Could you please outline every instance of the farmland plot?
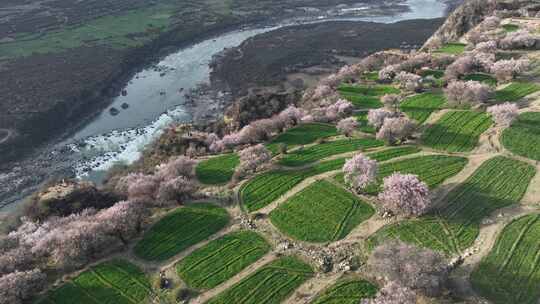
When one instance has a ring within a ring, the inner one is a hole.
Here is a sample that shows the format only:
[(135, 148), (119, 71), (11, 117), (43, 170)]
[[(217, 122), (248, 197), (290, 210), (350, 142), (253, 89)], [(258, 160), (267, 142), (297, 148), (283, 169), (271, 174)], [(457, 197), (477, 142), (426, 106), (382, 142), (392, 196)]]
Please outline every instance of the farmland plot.
[(166, 216), (152, 227), (135, 246), (134, 251), (136, 255), (143, 259), (151, 261), (162, 261), (172, 257), (187, 248), (197, 243), (206, 239), (220, 230), (228, 224), (230, 217), (225, 209), (209, 204), (198, 203), (198, 204), (180, 208)]
[(307, 264), (294, 257), (283, 257), (264, 266), (251, 275), (245, 278), (227, 290), (206, 302), (208, 304), (229, 304), (233, 303), (252, 304), (276, 304), (280, 303), (284, 300), (297, 288), (305, 281), (313, 276), (313, 269)]
[[(375, 194), (380, 191), (383, 178), (388, 176), (396, 172), (418, 175), (419, 179), (423, 181), (432, 189), (436, 187), (449, 178), (460, 172), (468, 162), (467, 158), (441, 155), (432, 155), (428, 156), (422, 156), (380, 164), (377, 179), (377, 184), (369, 187), (365, 190), (369, 194)], [(339, 173), (335, 178), (339, 183), (344, 183), (343, 173)]]
[(445, 44), (440, 48), (435, 51), (435, 53), (443, 53), (453, 55), (457, 55), (462, 54), (465, 50), (466, 45), (461, 43), (449, 43)]
[(500, 90), (496, 91), (495, 96), (495, 101), (498, 103), (509, 102), (513, 102), (518, 101), (527, 96), (540, 90), (540, 86), (536, 83), (528, 82), (514, 82)]
[[(341, 158), (335, 160), (325, 161), (307, 169), (295, 170), (277, 170), (263, 173), (256, 176), (242, 186), (239, 192), (244, 207), (250, 212), (263, 208), (287, 192), (307, 178), (324, 173), (341, 169), (345, 162), (345, 158)], [(418, 149), (414, 147), (400, 147), (369, 153), (370, 158), (381, 161), (410, 154), (418, 153)]]
[(420, 124), (426, 121), (431, 114), (436, 111), (441, 109), (446, 102), (445, 98), (442, 94), (438, 93), (427, 92), (427, 93), (418, 94), (404, 100), (400, 105), (401, 110), (406, 113), (409, 118), (416, 120)]
[(505, 129), (502, 135), (501, 140), (502, 144), (509, 150), (515, 154), (536, 160), (540, 160), (540, 113), (534, 112), (522, 113), (512, 124), (510, 128)]
[(304, 145), (312, 143), (321, 138), (325, 138), (337, 135), (337, 131), (334, 125), (319, 123), (311, 123), (307, 124), (302, 124), (293, 128), (287, 130), (271, 140), (267, 147), (274, 154), (278, 152), (278, 144), (286, 144), (289, 148), (300, 145)]
[(492, 86), (496, 86), (497, 84), (497, 79), (492, 76), (488, 74), (480, 73), (476, 73), (472, 74), (464, 75), (463, 80), (468, 81), (473, 80), (471, 81), (476, 81)]
[(481, 262), (472, 274), (471, 279), (474, 289), (494, 303), (499, 304), (536, 304), (540, 297), (540, 215), (535, 214), (522, 217), (514, 221), (503, 230), (491, 252)]
[(483, 133), (492, 125), (492, 120), (486, 113), (469, 111), (452, 111), (447, 113), (438, 121), (427, 129), (424, 133), (422, 137), (423, 144), (437, 150), (442, 150), (450, 152), (467, 152), (473, 150), (477, 144), (480, 136)]
[(358, 130), (365, 133), (374, 134), (376, 133), (376, 129), (372, 126), (368, 124), (367, 113), (368, 112), (363, 112), (365, 113), (362, 113), (354, 115), (355, 118), (358, 123)]
[(234, 173), (235, 168), (240, 164), (239, 157), (236, 153), (233, 153), (211, 158), (203, 161), (198, 164), (196, 168), (196, 174), (199, 181), (204, 184), (213, 185), (217, 185), (226, 183), (230, 181)]
[(321, 180), (314, 183), (295, 195), (270, 213), (270, 220), (280, 231), (296, 239), (309, 242), (326, 242), (335, 241), (343, 238), (353, 229), (359, 224), (373, 215), (374, 209), (354, 195), (347, 191), (325, 180)]
[(343, 85), (338, 88), (338, 91), (342, 97), (353, 103), (354, 106), (358, 108), (368, 109), (379, 108), (383, 106), (380, 100), (380, 97), (386, 94), (399, 94), (400, 90), (393, 87), (389, 85), (357, 85), (353, 86), (349, 85)]
[(485, 162), (463, 183), (450, 192), (445, 199), (446, 203), (444, 207), (418, 219), (410, 220), (388, 226), (382, 229), (369, 239), (368, 244), (371, 248), (385, 239), (392, 238), (441, 251), (447, 254), (456, 254), (471, 246), (477, 237), (481, 220), (496, 210), (519, 202), (526, 191), (531, 180), (535, 174), (535, 167), (522, 162), (500, 156)]
[(42, 300), (38, 301), (39, 304), (66, 304), (70, 303), (91, 304), (103, 303), (110, 304), (123, 304), (146, 303), (151, 292), (151, 287), (149, 282), (142, 271), (132, 264), (128, 262), (120, 260), (114, 260), (97, 265), (84, 272), (71, 281), (64, 284), (58, 288), (48, 292)]
[(368, 281), (348, 279), (349, 280), (343, 280), (335, 284), (323, 292), (312, 304), (358, 304), (361, 299), (373, 298), (377, 292), (377, 287)]
[(292, 167), (302, 166), (325, 158), (334, 155), (377, 147), (385, 145), (382, 141), (369, 138), (363, 138), (359, 139), (346, 139), (327, 142), (306, 148), (301, 150), (297, 150), (290, 153), (281, 158), (279, 162), (282, 165)]
[(205, 246), (195, 251), (177, 264), (176, 268), (179, 275), (189, 287), (199, 289), (209, 289), (213, 288), (229, 279), (260, 258), (270, 250), (270, 246), (261, 236), (254, 232), (246, 231), (232, 233), (211, 242)]

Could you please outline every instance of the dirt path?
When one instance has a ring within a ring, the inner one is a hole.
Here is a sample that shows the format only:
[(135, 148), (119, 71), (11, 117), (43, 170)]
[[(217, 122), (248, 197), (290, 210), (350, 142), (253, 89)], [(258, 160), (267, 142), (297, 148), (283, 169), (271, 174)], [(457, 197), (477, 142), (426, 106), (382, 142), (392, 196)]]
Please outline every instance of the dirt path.
[(189, 303), (200, 304), (204, 303), (212, 298), (231, 287), (242, 280), (244, 278), (250, 275), (263, 266), (277, 258), (274, 252), (270, 252), (231, 278), (220, 285), (210, 290), (203, 293)]
[(341, 277), (341, 273), (334, 273), (332, 274), (318, 274), (313, 278), (307, 281), (294, 291), (294, 292), (289, 298), (285, 300), (282, 304), (307, 304), (313, 301), (318, 294), (333, 284)]

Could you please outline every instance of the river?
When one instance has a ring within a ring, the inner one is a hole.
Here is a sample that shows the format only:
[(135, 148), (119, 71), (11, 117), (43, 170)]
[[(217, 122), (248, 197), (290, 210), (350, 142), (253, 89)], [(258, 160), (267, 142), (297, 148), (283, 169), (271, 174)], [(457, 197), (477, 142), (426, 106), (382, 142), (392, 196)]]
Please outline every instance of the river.
[[(184, 105), (186, 101), (185, 94), (196, 88), (199, 84), (208, 82), (210, 71), (209, 65), (213, 56), (224, 49), (237, 46), (250, 37), (285, 26), (311, 22), (319, 22), (335, 20), (370, 21), (387, 23), (413, 19), (426, 19), (444, 17), (446, 6), (441, 0), (410, 0), (406, 2), (410, 8), (408, 12), (393, 16), (361, 17), (339, 18), (322, 16), (314, 19), (290, 22), (272, 26), (242, 29), (223, 34), (182, 49), (166, 57), (156, 65), (137, 73), (124, 89), (127, 95), (116, 97), (110, 106), (72, 136), (57, 146), (56, 150), (65, 150), (64, 147), (69, 147), (70, 155), (63, 166), (73, 170), (77, 177), (99, 182), (106, 171), (117, 162), (129, 164), (138, 159), (142, 150), (163, 132), (167, 126), (174, 122), (191, 122), (191, 117)], [(111, 115), (111, 107), (119, 111), (117, 115)], [(9, 174), (4, 177), (4, 181), (9, 181)], [(357, 10), (365, 9), (360, 6)]]

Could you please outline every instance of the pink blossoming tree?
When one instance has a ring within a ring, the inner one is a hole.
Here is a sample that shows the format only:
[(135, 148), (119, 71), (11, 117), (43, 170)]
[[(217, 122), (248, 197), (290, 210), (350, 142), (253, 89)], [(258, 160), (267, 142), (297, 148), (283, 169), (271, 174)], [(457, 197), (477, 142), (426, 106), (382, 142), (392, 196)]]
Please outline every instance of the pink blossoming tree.
[(385, 284), (383, 288), (379, 290), (379, 291), (374, 299), (362, 299), (361, 304), (417, 304), (417, 296), (415, 292), (408, 288), (402, 286), (394, 282), (390, 282)]
[(396, 114), (394, 112), (383, 109), (373, 109), (368, 111), (367, 120), (368, 118), (368, 124), (372, 126), (377, 129), (381, 128), (386, 118), (392, 117)]
[(341, 120), (338, 122), (337, 127), (338, 131), (345, 135), (345, 136), (350, 137), (358, 127), (358, 123), (356, 119), (354, 117), (350, 117)]
[(424, 182), (420, 181), (416, 175), (408, 174), (395, 173), (383, 179), (383, 191), (379, 194), (378, 199), (385, 210), (388, 210), (397, 215), (410, 216), (419, 216), (425, 213), (431, 206), (431, 202), (429, 188)]
[(416, 124), (411, 120), (406, 117), (403, 116), (399, 117), (391, 117), (385, 118), (382, 127), (378, 131), (376, 135), (377, 139), (385, 141), (388, 145), (393, 145), (399, 142), (403, 142), (409, 137), (413, 134), (416, 128)]
[(344, 174), (344, 179), (347, 184), (354, 190), (359, 193), (367, 186), (375, 181), (377, 176), (378, 166), (377, 162), (359, 153), (352, 158), (347, 160), (342, 170)]
[(447, 98), (449, 104), (455, 107), (468, 106), (486, 102), (490, 97), (493, 92), (492, 88), (488, 84), (483, 84), (477, 81), (452, 81), (444, 91)]
[(517, 105), (513, 103), (507, 103), (509, 102), (501, 104), (492, 106), (487, 109), (487, 111), (492, 117), (496, 124), (500, 126), (507, 126), (511, 125), (512, 121), (519, 115), (519, 109)]

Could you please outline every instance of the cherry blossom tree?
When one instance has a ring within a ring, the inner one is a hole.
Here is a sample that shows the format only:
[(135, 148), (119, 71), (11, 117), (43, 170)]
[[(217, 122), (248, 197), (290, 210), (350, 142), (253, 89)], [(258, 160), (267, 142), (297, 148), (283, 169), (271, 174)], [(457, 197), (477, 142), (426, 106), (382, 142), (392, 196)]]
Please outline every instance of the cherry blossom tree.
[(381, 101), (384, 105), (386, 109), (396, 112), (398, 110), (400, 102), (401, 102), (401, 98), (399, 95), (395, 94), (386, 94), (381, 97)]
[(392, 117), (396, 114), (392, 112), (384, 109), (373, 109), (368, 111), (367, 120), (368, 118), (368, 124), (372, 126), (377, 129), (381, 128), (386, 118)]
[(344, 99), (339, 99), (334, 103), (328, 106), (325, 111), (325, 119), (328, 121), (334, 121), (338, 119), (343, 118), (351, 114), (353, 110), (354, 107), (353, 107), (352, 103)]
[(338, 131), (345, 135), (345, 136), (350, 137), (353, 133), (358, 127), (358, 123), (356, 119), (353, 117), (348, 117), (350, 118), (343, 119), (338, 122), (337, 127)]
[(503, 38), (499, 42), (499, 46), (503, 49), (516, 49), (531, 48), (536, 45), (537, 37), (533, 36), (532, 34), (525, 30), (518, 31), (509, 33)]
[(393, 282), (388, 282), (390, 283), (385, 284), (383, 288), (379, 290), (379, 291), (374, 299), (362, 299), (361, 304), (417, 304), (417, 296), (415, 292), (410, 289), (406, 287), (401, 286), (397, 283)]
[(476, 45), (474, 50), (475, 52), (486, 53), (495, 53), (497, 50), (497, 42), (493, 40), (488, 40), (490, 41), (481, 42)]
[(346, 161), (345, 165), (343, 166), (342, 170), (344, 174), (344, 179), (347, 184), (354, 190), (359, 193), (367, 186), (375, 181), (377, 176), (378, 166), (377, 162), (371, 159), (360, 153), (358, 153), (352, 158)]
[(493, 91), (489, 85), (483, 84), (477, 81), (452, 81), (447, 87), (444, 92), (445, 92), (449, 105), (456, 106), (472, 105), (486, 102), (490, 97)]
[(166, 181), (174, 179), (180, 176), (191, 178), (195, 177), (195, 170), (196, 162), (192, 159), (184, 156), (180, 156), (174, 158), (167, 162), (158, 166), (156, 169), (156, 175), (158, 179)]
[(387, 82), (391, 81), (396, 75), (398, 71), (396, 65), (390, 65), (385, 67), (379, 71), (378, 76), (379, 80)]
[(17, 271), (0, 277), (0, 304), (20, 304), (31, 299), (31, 297), (39, 292), (45, 287), (46, 281), (46, 275), (38, 269), (27, 271)]
[(394, 282), (404, 287), (428, 296), (437, 296), (442, 293), (448, 282), (448, 264), (444, 257), (438, 253), (429, 249), (421, 248), (398, 241), (389, 241), (376, 247), (370, 256), (367, 264), (372, 271), (383, 276), (387, 282)]
[(389, 210), (397, 215), (410, 216), (418, 216), (424, 214), (431, 206), (430, 192), (428, 186), (415, 175), (408, 174), (395, 173), (383, 179), (383, 191), (378, 195), (378, 199), (385, 210)]
[(530, 61), (526, 59), (517, 59), (519, 60), (512, 59), (507, 60), (500, 60), (494, 63), (491, 69), (494, 74), (499, 82), (503, 82), (510, 81), (516, 78), (518, 75), (527, 71), (530, 65)]
[(141, 232), (142, 224), (144, 220), (148, 216), (148, 212), (144, 205), (137, 202), (125, 201), (121, 201), (109, 208), (102, 210), (96, 214), (95, 219), (102, 224), (104, 233), (116, 237), (125, 245), (127, 245), (129, 240), (131, 239)]
[(120, 178), (116, 186), (116, 190), (120, 193), (125, 194), (130, 200), (143, 201), (153, 201), (155, 198), (156, 192), (159, 186), (160, 179), (152, 175), (148, 175), (140, 173), (131, 173), (121, 178)]
[[(278, 120), (283, 120), (287, 126), (293, 126), (298, 124), (304, 116), (305, 115), (304, 111), (292, 105), (291, 105), (281, 112), (277, 117)], [(276, 120), (276, 118), (273, 119)]]
[(382, 127), (378, 131), (376, 135), (377, 139), (385, 141), (387, 144), (392, 145), (404, 141), (413, 134), (416, 128), (416, 124), (412, 121), (406, 117), (403, 116), (399, 117), (389, 117), (385, 118)]
[(260, 144), (245, 149), (239, 152), (240, 160), (240, 164), (239, 169), (243, 172), (254, 172), (262, 165), (270, 161), (272, 157), (271, 153), (264, 145)]
[(330, 96), (333, 92), (332, 88), (330, 86), (321, 84), (314, 89), (313, 94), (311, 97), (311, 99), (316, 100), (321, 100)]
[(516, 104), (507, 102), (502, 104), (492, 106), (487, 109), (487, 111), (492, 117), (497, 125), (502, 126), (507, 126), (511, 125), (512, 121), (519, 115), (519, 109)]
[(180, 176), (173, 179), (161, 182), (158, 191), (157, 189), (156, 204), (159, 206), (164, 206), (173, 205), (184, 199), (191, 197), (196, 192), (197, 188), (196, 184), (190, 179), (183, 176)]
[(399, 83), (401, 88), (406, 90), (409, 91), (414, 92), (420, 90), (422, 87), (422, 77), (418, 75), (402, 71), (396, 75), (395, 80)]

